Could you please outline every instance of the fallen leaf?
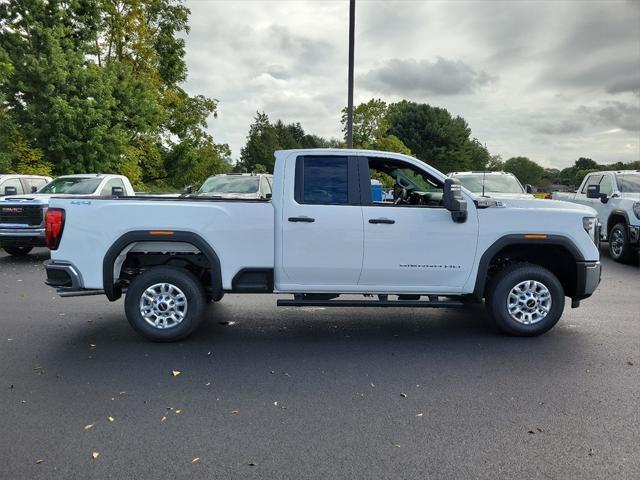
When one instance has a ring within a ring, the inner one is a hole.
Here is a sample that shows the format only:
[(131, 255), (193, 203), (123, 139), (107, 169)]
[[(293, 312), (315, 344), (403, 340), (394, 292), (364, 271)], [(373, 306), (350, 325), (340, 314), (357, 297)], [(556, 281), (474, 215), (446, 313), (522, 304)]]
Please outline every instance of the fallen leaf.
[(172, 376), (176, 377), (177, 376), (181, 374), (181, 372), (176, 370), (173, 370), (172, 372)]
[(180, 409), (176, 409), (175, 412), (176, 414), (180, 414), (182, 410)]
[(535, 434), (535, 431), (533, 430), (528, 430), (528, 433), (531, 434)]
[(161, 423), (162, 422), (166, 421), (167, 417), (165, 416), (164, 415), (161, 419)]
[(254, 462), (250, 462), (249, 461), (248, 466), (256, 466), (258, 465)]
[(232, 410), (231, 413), (234, 414), (239, 414), (239, 410)]
[(115, 420), (114, 417), (110, 416), (107, 417), (107, 418), (109, 422), (113, 422)]
[(96, 346), (96, 344), (89, 344), (90, 348), (95, 348)]
[(192, 464), (197, 463), (200, 461), (200, 457), (195, 457), (191, 462)]
[(406, 398), (407, 396), (407, 394), (405, 393), (400, 393), (400, 395), (402, 398)]
[(278, 406), (278, 401), (274, 401), (273, 404), (274, 406)]
[(210, 386), (211, 384), (211, 382), (208, 382), (204, 385), (206, 386)]
[(84, 430), (88, 430), (94, 427), (94, 424), (89, 424), (84, 426)]
[(417, 412), (416, 417), (422, 417), (423, 415), (423, 413), (421, 412), (419, 413), (418, 414)]
[(39, 464), (40, 464), (44, 462), (44, 461), (43, 459), (39, 459), (34, 463)]
[(93, 452), (91, 456), (94, 460), (98, 458), (99, 457), (99, 453), (97, 452)]
[(631, 361), (627, 361), (627, 365), (632, 366), (635, 364)]

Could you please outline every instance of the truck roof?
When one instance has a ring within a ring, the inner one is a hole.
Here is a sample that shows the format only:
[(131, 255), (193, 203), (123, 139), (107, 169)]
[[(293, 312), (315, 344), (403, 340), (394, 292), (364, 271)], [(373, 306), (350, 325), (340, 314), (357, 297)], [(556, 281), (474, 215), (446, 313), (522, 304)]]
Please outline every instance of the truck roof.
[(640, 170), (618, 170), (616, 171), (610, 170), (606, 171), (601, 171), (591, 172), (594, 173), (602, 173), (625, 174), (631, 174), (640, 173)]

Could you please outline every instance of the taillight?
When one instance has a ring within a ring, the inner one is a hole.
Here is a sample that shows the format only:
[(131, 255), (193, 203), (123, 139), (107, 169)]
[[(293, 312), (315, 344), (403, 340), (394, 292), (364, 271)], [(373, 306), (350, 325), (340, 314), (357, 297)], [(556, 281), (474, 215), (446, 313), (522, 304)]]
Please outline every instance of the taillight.
[(45, 219), (45, 225), (46, 241), (47, 245), (50, 250), (55, 250), (58, 248), (62, 235), (64, 226), (65, 214), (65, 210), (54, 208), (50, 208), (46, 210)]

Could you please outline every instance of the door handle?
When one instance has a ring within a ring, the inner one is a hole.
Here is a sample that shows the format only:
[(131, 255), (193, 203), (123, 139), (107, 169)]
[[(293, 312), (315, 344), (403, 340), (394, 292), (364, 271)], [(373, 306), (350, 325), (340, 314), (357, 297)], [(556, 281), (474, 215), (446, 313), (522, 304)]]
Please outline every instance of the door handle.
[(298, 217), (289, 217), (288, 220), (290, 222), (298, 222), (311, 223), (315, 222), (315, 219), (310, 217), (305, 216), (302, 216)]
[(394, 224), (395, 222), (396, 221), (391, 219), (385, 218), (375, 218), (373, 219), (369, 219), (369, 223), (374, 224)]

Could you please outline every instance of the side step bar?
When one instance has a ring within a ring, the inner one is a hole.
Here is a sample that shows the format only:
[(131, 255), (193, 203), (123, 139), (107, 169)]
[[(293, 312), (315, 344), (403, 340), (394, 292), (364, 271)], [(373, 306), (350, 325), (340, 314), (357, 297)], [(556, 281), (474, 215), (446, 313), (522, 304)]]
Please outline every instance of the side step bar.
[(423, 301), (405, 300), (303, 300), (292, 299), (294, 300), (281, 299), (277, 301), (277, 306), (290, 307), (389, 307), (412, 308), (458, 308), (466, 306), (464, 302), (456, 300), (448, 300), (444, 301), (436, 300)]

